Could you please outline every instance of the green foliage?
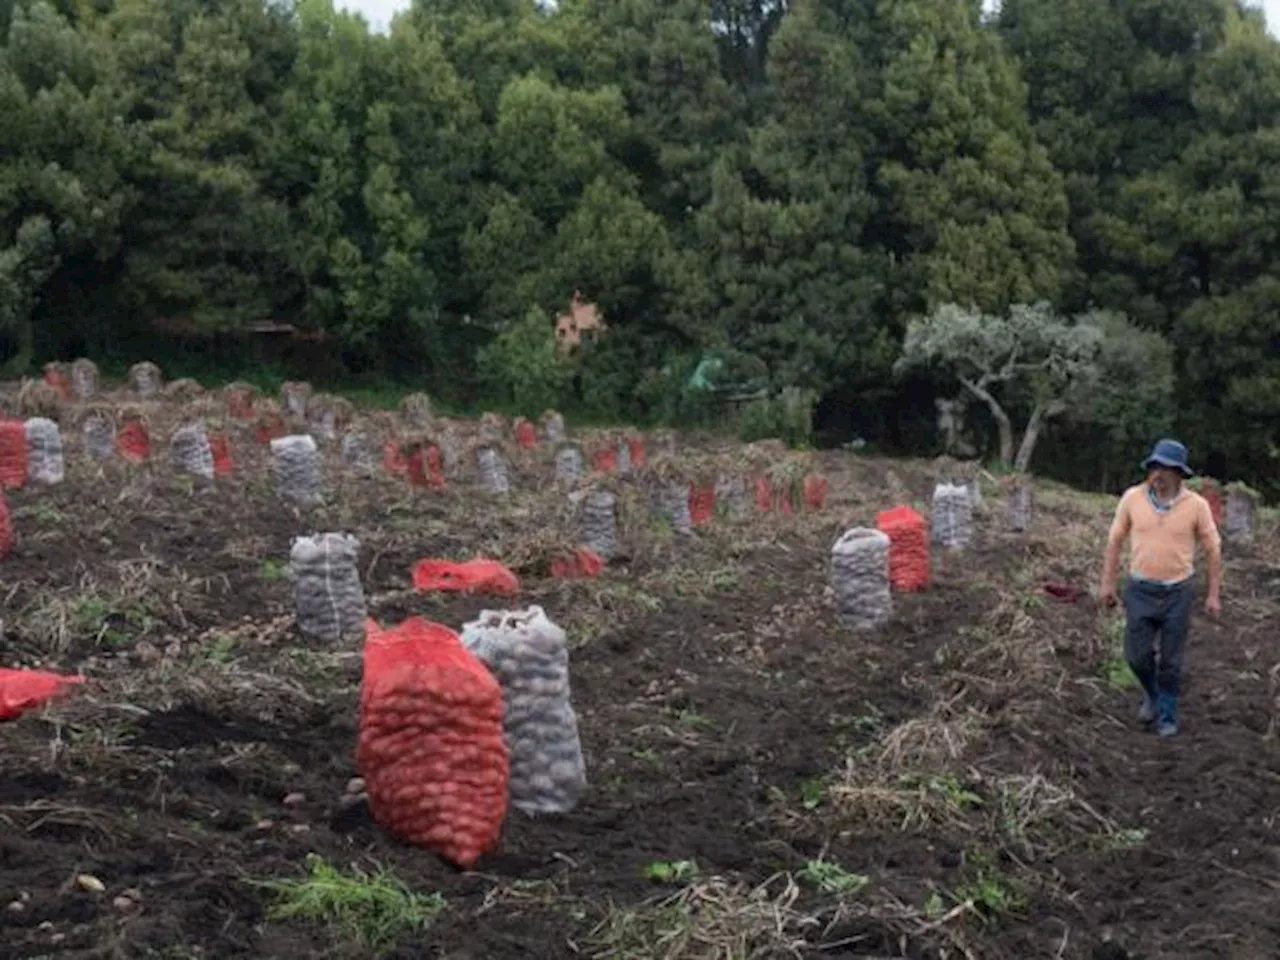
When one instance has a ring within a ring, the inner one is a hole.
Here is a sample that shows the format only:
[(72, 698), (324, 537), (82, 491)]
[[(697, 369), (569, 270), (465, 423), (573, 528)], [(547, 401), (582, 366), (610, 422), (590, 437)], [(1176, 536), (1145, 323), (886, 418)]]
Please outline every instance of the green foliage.
[(799, 448), (811, 445), (814, 431), (813, 414), (818, 398), (816, 392), (787, 387), (778, 394), (751, 401), (738, 414), (738, 435), (745, 443), (763, 439), (780, 439), (790, 446)]
[[(417, 2), (381, 32), (327, 0), (281, 4), (117, 0), (93, 4), (0, 0), (0, 372), (27, 374), (47, 360), (89, 354), (110, 370), (157, 358), (169, 369), (228, 367), (386, 388), (409, 383), (463, 406), (554, 403), (595, 417), (730, 425), (721, 396), (686, 389), (702, 357), (730, 347), (757, 368), (769, 397), (743, 410), (741, 431), (810, 443), (812, 414), (793, 420), (777, 397), (790, 388), (823, 398), (823, 433), (856, 434), (879, 449), (917, 447), (935, 434), (935, 396), (953, 397), (983, 372), (969, 360), (999, 351), (997, 334), (1017, 336), (1044, 362), (986, 382), (1004, 418), (1027, 425), (1020, 450), (986, 399), (971, 390), (971, 408), (994, 417), (1009, 466), (1025, 466), (1032, 452), (1061, 475), (1109, 483), (1131, 469), (1135, 448), (1166, 431), (1272, 494), (1280, 452), (1280, 270), (1280, 47), (1257, 10), (1223, 0), (1003, 0), (994, 19), (974, 0), (727, 4), (702, 0)], [(530, 303), (556, 313), (578, 292), (604, 311), (610, 334), (571, 365), (541, 363), (548, 344), (522, 336)], [(286, 368), (233, 337), (268, 319), (329, 335), (325, 364), (301, 346)], [(925, 359), (919, 320), (951, 305), (974, 312), (968, 341)], [(158, 339), (157, 326), (222, 335), (222, 346)], [(1106, 346), (1086, 363), (1088, 329), (1100, 329)]]
[(527, 416), (535, 416), (542, 410), (559, 405), (572, 378), (572, 368), (559, 354), (552, 321), (540, 308), (532, 307), (518, 320), (479, 351), (477, 362), (480, 375), (492, 397), (500, 397)]

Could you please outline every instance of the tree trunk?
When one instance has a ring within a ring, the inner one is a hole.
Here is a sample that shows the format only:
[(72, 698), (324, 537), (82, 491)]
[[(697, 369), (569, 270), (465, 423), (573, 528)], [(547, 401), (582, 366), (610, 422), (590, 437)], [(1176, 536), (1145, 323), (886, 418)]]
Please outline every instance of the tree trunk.
[(1026, 426), (1014, 465), (1015, 472), (1023, 473), (1027, 471), (1031, 458), (1040, 435), (1048, 418), (1052, 417), (1056, 411), (1043, 404), (1038, 404), (1034, 408)]
[(963, 386), (971, 392), (987, 406), (998, 426), (999, 444), (1000, 449), (999, 458), (1001, 465), (1007, 467), (1013, 461), (1014, 453), (1014, 446), (1012, 426), (1009, 416), (1003, 409), (990, 392), (980, 385), (965, 379), (961, 379)]

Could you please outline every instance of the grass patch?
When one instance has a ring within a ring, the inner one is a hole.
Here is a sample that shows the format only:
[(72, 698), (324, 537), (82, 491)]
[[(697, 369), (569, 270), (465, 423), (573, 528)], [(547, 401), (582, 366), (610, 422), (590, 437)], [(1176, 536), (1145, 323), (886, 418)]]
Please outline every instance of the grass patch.
[(256, 885), (274, 894), (275, 902), (267, 915), (273, 920), (300, 919), (324, 924), (360, 942), (377, 954), (384, 952), (400, 937), (415, 930), (423, 930), (446, 905), (441, 894), (422, 895), (411, 890), (389, 872), (382, 869), (372, 876), (359, 871), (345, 874), (316, 854), (309, 853), (307, 860), (308, 875), (304, 878), (260, 881)]

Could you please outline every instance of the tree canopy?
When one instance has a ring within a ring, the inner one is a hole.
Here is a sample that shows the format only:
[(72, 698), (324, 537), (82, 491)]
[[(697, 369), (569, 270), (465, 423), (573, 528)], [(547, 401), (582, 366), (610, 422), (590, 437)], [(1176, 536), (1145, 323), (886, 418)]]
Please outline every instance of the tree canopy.
[[(699, 362), (716, 355), (758, 370), (770, 396), (819, 395), (818, 422), (840, 441), (855, 435), (880, 448), (939, 449), (934, 402), (957, 397), (957, 365), (915, 363), (942, 317), (975, 345), (1026, 321), (1073, 357), (1090, 330), (1103, 332), (1086, 367), (1108, 385), (1067, 404), (1047, 371), (1006, 381), (999, 408), (1016, 422), (1037, 425), (1037, 464), (1073, 481), (1117, 483), (1160, 431), (1177, 431), (1200, 463), (1266, 487), (1280, 440), (1280, 49), (1257, 10), (1235, 0), (1005, 0), (993, 16), (976, 0), (417, 0), (381, 33), (326, 0), (55, 0), (0, 0), (0, 364), (9, 376), (81, 354), (130, 362), (166, 348), (156, 332), (167, 323), (226, 337), (267, 318), (328, 335), (349, 375), (405, 380), (447, 398), (555, 406), (632, 419), (691, 415), (685, 385)], [(557, 358), (552, 324), (577, 291), (603, 312), (607, 333), (569, 361)], [(1021, 459), (1001, 426), (983, 455)]]

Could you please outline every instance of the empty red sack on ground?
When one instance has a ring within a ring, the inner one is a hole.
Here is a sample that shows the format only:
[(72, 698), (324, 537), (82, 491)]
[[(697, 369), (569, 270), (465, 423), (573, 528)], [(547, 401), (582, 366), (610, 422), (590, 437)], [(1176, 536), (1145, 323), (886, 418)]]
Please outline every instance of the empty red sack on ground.
[(0, 668), (0, 721), (15, 719), (26, 711), (40, 707), (72, 686), (83, 682), (83, 678), (36, 670)]
[(598, 554), (586, 547), (579, 547), (571, 554), (555, 557), (550, 564), (550, 574), (553, 578), (566, 579), (595, 578), (604, 570), (604, 561)]
[(133, 463), (140, 463), (149, 459), (151, 452), (151, 445), (149, 433), (146, 424), (137, 419), (124, 422), (117, 435), (117, 448), (122, 458)]
[(0, 420), (0, 488), (19, 489), (25, 486), (28, 476), (27, 449), (27, 440), (24, 420)]
[(507, 567), (496, 561), (482, 559), (460, 562), (426, 559), (418, 562), (413, 571), (413, 589), (422, 592), (438, 590), (489, 594), (501, 596), (515, 596), (519, 591), (519, 581), (515, 574)]
[(509, 754), (503, 731), (503, 699), (500, 685), (486, 667), (464, 648), (456, 632), (416, 616), (385, 632), (370, 619), (364, 648), (357, 759), (374, 819), (402, 840), (429, 849), (466, 870), (497, 845), (509, 806)]

